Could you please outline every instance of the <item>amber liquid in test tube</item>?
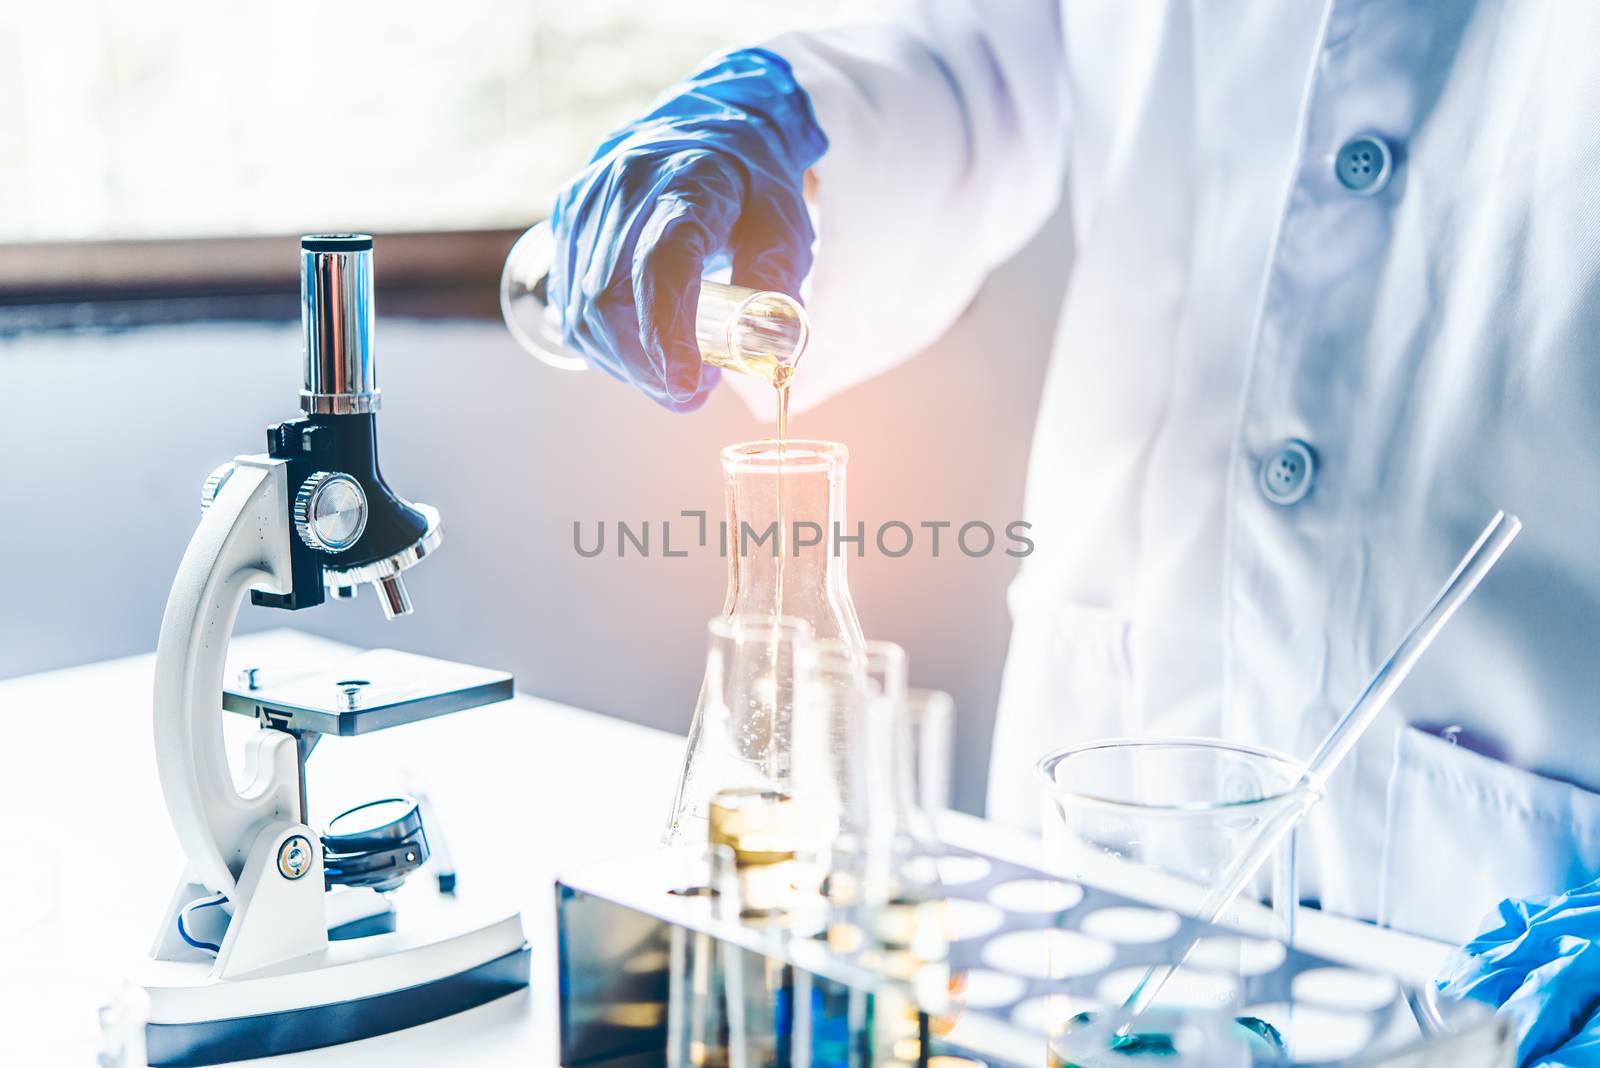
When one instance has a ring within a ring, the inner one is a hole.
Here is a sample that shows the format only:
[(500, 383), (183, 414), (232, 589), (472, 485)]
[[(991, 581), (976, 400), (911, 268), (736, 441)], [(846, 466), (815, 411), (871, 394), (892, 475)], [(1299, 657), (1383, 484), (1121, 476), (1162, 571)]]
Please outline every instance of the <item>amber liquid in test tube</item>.
[[(782, 391), (807, 345), (810, 324), (803, 308), (794, 297), (775, 291), (764, 291), (703, 280), (696, 310), (696, 338), (703, 360), (715, 366), (762, 379)], [(585, 360), (565, 348), (558, 313), (548, 305), (547, 280), (557, 250), (547, 223), (531, 226), (513, 245), (502, 272), (500, 287), (501, 313), (509, 331), (522, 347), (541, 361), (561, 369), (584, 369)]]

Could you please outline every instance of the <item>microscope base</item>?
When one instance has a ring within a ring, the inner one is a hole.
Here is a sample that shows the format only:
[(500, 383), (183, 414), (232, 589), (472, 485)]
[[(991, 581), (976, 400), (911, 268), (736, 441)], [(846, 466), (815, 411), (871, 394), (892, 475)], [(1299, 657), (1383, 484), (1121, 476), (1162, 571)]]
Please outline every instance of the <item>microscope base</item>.
[(429, 1022), (481, 1005), (528, 985), (531, 955), (518, 914), (502, 915), (488, 922), (443, 924), (427, 932), (399, 931), (331, 943), (324, 951), (239, 978), (221, 981), (211, 976), (213, 961), (147, 961), (131, 981), (148, 995), (147, 1055), (150, 1066), (200, 1066), (308, 1050), (366, 1038)]

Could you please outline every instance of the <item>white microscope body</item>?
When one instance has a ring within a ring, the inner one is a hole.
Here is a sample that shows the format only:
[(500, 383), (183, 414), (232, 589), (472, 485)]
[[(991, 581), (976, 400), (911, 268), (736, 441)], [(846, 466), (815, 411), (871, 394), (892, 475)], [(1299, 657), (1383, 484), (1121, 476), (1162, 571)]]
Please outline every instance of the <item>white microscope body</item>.
[[(256, 697), (223, 696), (228, 643), (244, 597), (292, 609), (352, 595), (358, 583), (372, 582), (390, 616), (411, 610), (398, 574), (438, 546), (438, 513), (393, 496), (377, 471), (373, 417), (379, 394), (372, 382), (370, 237), (336, 235), (303, 241), (303, 288), (307, 333), (306, 418), (272, 427), (270, 454), (239, 457), (206, 481), (203, 519), (182, 560), (163, 618), (155, 670), (154, 717), (157, 763), (167, 807), (189, 865), (164, 911), (153, 950), (133, 982), (148, 998), (147, 1051), (151, 1065), (201, 1065), (308, 1049), (383, 1033), (461, 1011), (527, 985), (529, 954), (518, 913), (467, 915), (462, 903), (452, 903), (447, 922), (414, 931), (398, 925), (382, 895), (428, 855), (419, 817), (399, 844), (377, 841), (366, 854), (342, 854), (334, 872), (305, 810), (304, 763), (319, 733), (356, 734), (511, 696), (510, 675), (381, 650), (355, 659), (376, 703), (339, 702), (335, 681), (352, 669), (345, 665), (308, 692), (330, 694), (327, 707), (302, 699), (308, 687), (274, 687)], [(223, 742), (224, 702), (261, 721), (245, 752), (246, 785), (237, 789)], [(329, 932), (362, 924), (380, 932), (331, 940)]]

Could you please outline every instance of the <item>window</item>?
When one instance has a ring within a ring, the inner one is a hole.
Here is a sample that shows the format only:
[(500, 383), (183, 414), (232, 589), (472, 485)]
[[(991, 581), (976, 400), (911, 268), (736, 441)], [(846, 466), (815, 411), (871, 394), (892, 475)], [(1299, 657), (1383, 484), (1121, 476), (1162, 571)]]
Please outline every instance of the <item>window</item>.
[(861, 13), (863, 5), (834, 0), (685, 0), (663, 3), (646, 0), (352, 0), (263, 4), (232, 0), (178, 0), (133, 5), (109, 0), (55, 0), (0, 7), (0, 239), (1, 243), (284, 235), (315, 229), (363, 229), (385, 232), (518, 228), (546, 211), (550, 195), (585, 159), (599, 135), (630, 116), (712, 51), (759, 41), (785, 28)]

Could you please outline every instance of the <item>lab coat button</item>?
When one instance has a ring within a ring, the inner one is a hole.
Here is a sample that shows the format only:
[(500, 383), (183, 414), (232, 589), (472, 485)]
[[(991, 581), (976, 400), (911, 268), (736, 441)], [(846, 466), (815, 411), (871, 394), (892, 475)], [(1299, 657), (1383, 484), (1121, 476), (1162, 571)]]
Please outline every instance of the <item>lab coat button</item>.
[(1311, 489), (1315, 476), (1315, 460), (1311, 448), (1302, 441), (1290, 439), (1282, 443), (1262, 461), (1258, 473), (1260, 490), (1267, 500), (1281, 506), (1293, 505), (1307, 496)]
[(1334, 162), (1335, 177), (1348, 192), (1364, 196), (1379, 193), (1388, 183), (1393, 171), (1393, 157), (1390, 147), (1382, 138), (1371, 134), (1363, 134), (1350, 139), (1339, 149)]

